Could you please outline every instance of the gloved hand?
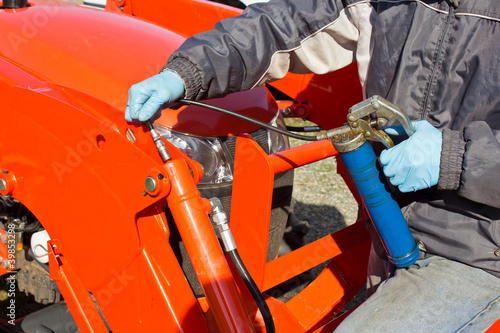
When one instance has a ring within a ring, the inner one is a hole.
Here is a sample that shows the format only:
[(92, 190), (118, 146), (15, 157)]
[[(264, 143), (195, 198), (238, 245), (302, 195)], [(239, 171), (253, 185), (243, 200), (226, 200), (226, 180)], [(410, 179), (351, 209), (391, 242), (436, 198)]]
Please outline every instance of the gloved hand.
[(130, 88), (129, 93), (128, 101), (125, 113), (125, 119), (128, 121), (139, 121), (143, 122), (160, 115), (163, 103), (173, 102), (184, 96), (185, 90), (184, 83), (180, 76), (173, 72), (167, 70), (134, 85)]
[[(442, 147), (442, 133), (425, 120), (411, 123), (415, 131), (413, 135), (404, 141), (390, 149), (383, 151), (380, 156), (380, 161), (383, 166), (383, 170), (385, 175), (390, 178), (390, 182), (399, 188), (401, 192), (408, 192), (428, 188), (438, 183), (440, 171), (440, 163)], [(392, 135), (391, 129), (385, 131)]]

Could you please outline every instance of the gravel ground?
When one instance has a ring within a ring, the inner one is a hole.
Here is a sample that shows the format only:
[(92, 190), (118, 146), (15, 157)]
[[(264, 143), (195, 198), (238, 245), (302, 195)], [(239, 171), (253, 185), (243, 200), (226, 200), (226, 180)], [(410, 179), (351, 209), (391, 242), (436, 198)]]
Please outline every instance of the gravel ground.
[(342, 228), (355, 222), (356, 220), (358, 208), (355, 200), (350, 191), (345, 184), (341, 176), (336, 172), (337, 168), (335, 157), (331, 157), (326, 159), (304, 166), (295, 170), (295, 175), (293, 195), (296, 201), (295, 206), (295, 213), (299, 219), (308, 221), (311, 225), (311, 229), (306, 236), (307, 243), (313, 241)]
[[(307, 243), (311, 242), (318, 239), (355, 222), (357, 217), (358, 207), (357, 203), (341, 176), (337, 172), (337, 166), (335, 157), (332, 157), (295, 169), (294, 187), (293, 196), (296, 201), (294, 210), (299, 220), (303, 220), (308, 221), (311, 226), (310, 230), (306, 235), (305, 239)], [(294, 119), (287, 119), (287, 123), (295, 126), (304, 125), (315, 125), (308, 122), (304, 122)], [(306, 144), (306, 142), (294, 139), (290, 139), (290, 146), (294, 147)]]

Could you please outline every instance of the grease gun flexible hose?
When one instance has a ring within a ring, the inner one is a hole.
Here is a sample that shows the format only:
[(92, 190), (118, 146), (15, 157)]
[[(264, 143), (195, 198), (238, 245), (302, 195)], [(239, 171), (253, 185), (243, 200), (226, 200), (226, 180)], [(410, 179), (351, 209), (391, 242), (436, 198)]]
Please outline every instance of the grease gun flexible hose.
[(249, 273), (244, 264), (236, 249), (227, 251), (234, 265), (244, 282), (255, 301), (262, 315), (265, 325), (267, 333), (275, 333), (275, 328), (273, 318), (268, 306), (263, 297), (262, 294)]
[(235, 112), (230, 110), (215, 106), (205, 103), (197, 101), (193, 101), (184, 99), (178, 99), (177, 102), (188, 105), (193, 105), (206, 108), (215, 111), (229, 115), (252, 123), (293, 138), (306, 141), (317, 141), (318, 139), (314, 136), (310, 136), (302, 135), (290, 132), (273, 126), (261, 121), (252, 118)]

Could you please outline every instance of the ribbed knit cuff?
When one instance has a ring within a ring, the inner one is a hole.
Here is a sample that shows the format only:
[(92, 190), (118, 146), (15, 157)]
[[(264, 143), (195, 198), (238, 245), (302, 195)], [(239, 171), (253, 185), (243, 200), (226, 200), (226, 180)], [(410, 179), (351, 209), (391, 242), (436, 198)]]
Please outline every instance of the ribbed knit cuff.
[(438, 182), (438, 189), (443, 190), (457, 190), (460, 184), (460, 179), (462, 171), (463, 156), (465, 152), (465, 142), (462, 132), (445, 129), (443, 132), (443, 138), (440, 168), (440, 174)]
[(201, 76), (196, 66), (186, 58), (172, 58), (174, 59), (169, 59), (168, 63), (161, 69), (160, 73), (164, 71), (169, 70), (174, 72), (178, 74), (184, 82), (185, 88), (185, 99), (192, 100), (196, 100), (197, 96), (198, 96), (201, 89)]

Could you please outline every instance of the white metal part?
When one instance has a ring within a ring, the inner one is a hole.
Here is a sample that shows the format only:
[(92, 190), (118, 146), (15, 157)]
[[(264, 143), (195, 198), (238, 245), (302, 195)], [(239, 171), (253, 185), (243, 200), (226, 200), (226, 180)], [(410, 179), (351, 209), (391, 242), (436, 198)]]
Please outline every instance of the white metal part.
[(48, 255), (47, 242), (51, 239), (46, 230), (42, 230), (37, 232), (32, 235), (31, 240), (31, 247), (33, 254), (39, 262), (44, 263), (48, 263)]
[(263, 2), (267, 2), (270, 0), (241, 0), (241, 2), (248, 6), (249, 5), (253, 4), (254, 3)]
[(84, 0), (84, 4), (87, 5), (99, 7), (105, 7), (106, 3), (106, 0)]

